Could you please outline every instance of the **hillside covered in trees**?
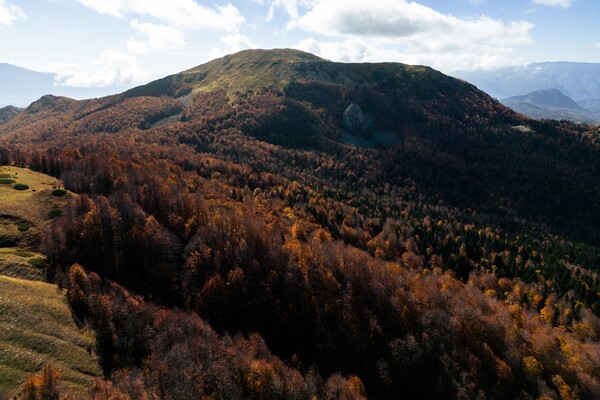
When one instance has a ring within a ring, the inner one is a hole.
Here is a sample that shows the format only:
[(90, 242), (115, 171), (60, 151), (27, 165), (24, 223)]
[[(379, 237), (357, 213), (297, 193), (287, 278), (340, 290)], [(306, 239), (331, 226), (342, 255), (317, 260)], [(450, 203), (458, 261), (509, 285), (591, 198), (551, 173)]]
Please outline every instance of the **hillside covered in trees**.
[(234, 54), (115, 96), (82, 101), (46, 96), (0, 125), (0, 163), (27, 167), (59, 177), (75, 196), (47, 234), (43, 246), (49, 260), (48, 275), (67, 288), (74, 319), (96, 330), (96, 348), (105, 376), (90, 388), (90, 399), (166, 398), (430, 399), (595, 399), (600, 397), (600, 157), (597, 128), (565, 122), (529, 120), (509, 110), (473, 86), (425, 67), (396, 64), (340, 64), (293, 50), (251, 51)]

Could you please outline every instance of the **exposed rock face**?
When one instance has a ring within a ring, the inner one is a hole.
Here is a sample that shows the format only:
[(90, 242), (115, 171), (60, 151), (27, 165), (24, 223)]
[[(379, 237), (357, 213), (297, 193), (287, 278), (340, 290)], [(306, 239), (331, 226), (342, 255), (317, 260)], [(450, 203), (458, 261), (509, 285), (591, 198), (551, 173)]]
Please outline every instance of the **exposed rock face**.
[(372, 125), (369, 119), (363, 112), (359, 105), (352, 103), (347, 107), (344, 113), (343, 124), (345, 129), (347, 129), (353, 135), (365, 138), (369, 136)]

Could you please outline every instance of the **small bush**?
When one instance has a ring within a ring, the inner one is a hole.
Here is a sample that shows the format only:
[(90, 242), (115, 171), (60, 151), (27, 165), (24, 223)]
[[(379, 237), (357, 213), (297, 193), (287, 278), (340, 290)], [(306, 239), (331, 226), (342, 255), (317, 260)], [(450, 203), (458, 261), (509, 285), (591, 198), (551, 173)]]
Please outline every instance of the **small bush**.
[(34, 256), (34, 255), (35, 254), (25, 250), (16, 250), (11, 254), (13, 254), (20, 257), (26, 258), (30, 258)]
[(54, 196), (59, 197), (60, 197), (64, 196), (67, 192), (66, 190), (62, 189), (54, 189), (51, 194)]
[(17, 182), (13, 179), (7, 178), (0, 178), (0, 184), (12, 184)]
[(33, 267), (39, 269), (44, 269), (46, 266), (46, 259), (42, 258), (33, 258), (26, 261)]
[(16, 190), (20, 190), (18, 191), (25, 190), (29, 189), (29, 186), (25, 184), (19, 183), (18, 183), (13, 186), (13, 188)]
[(48, 213), (48, 218), (53, 219), (62, 216), (63, 213), (61, 209), (57, 208), (52, 208)]
[(13, 177), (9, 174), (2, 173), (1, 175), (0, 173), (0, 179), (9, 179)]
[(18, 225), (17, 229), (21, 232), (25, 232), (29, 230), (30, 227), (31, 229), (32, 224), (29, 222), (22, 222)]

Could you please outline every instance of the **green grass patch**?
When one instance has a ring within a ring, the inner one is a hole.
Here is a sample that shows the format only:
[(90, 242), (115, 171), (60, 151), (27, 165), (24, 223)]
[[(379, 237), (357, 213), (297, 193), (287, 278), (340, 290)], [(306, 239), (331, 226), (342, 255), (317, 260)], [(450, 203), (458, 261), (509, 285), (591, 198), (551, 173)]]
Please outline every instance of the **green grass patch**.
[(0, 178), (0, 184), (12, 184), (17, 182), (13, 179), (7, 178)]
[(25, 184), (20, 183), (16, 183), (13, 187), (13, 189), (18, 190), (25, 190), (29, 189), (29, 186)]
[(43, 269), (47, 266), (46, 265), (47, 262), (45, 258), (32, 258), (27, 261), (27, 262), (33, 267), (37, 269)]
[(12, 255), (13, 254), (20, 257), (26, 258), (30, 258), (34, 256), (35, 254), (29, 251), (20, 249), (19, 249), (12, 251)]
[(0, 175), (0, 179), (8, 179), (12, 178), (11, 174), (1, 173)]

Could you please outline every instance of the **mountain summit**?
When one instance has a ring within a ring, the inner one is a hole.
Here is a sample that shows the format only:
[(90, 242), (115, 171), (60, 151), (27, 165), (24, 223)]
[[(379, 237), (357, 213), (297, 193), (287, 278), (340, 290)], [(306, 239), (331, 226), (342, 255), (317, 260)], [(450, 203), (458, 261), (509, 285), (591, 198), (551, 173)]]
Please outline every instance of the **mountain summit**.
[(578, 110), (582, 111), (585, 109), (580, 105), (557, 89), (550, 89), (548, 90), (537, 91), (521, 96), (516, 96), (503, 100), (504, 104), (511, 102), (524, 102), (550, 109), (559, 109)]
[[(278, 143), (307, 143), (318, 137), (325, 136), (368, 147), (398, 142), (402, 132), (412, 129), (417, 131), (433, 120), (478, 121), (482, 123), (492, 117), (515, 121), (515, 115), (491, 98), (468, 83), (447, 76), (428, 67), (407, 65), (396, 63), (374, 63), (360, 64), (332, 62), (298, 50), (279, 49), (275, 50), (248, 50), (233, 54), (131, 90), (121, 95), (118, 99), (145, 96), (166, 96), (178, 98), (189, 108), (183, 113), (183, 118), (193, 118), (195, 110), (194, 103), (201, 103), (209, 96), (221, 96), (229, 101), (259, 108), (252, 112), (261, 119), (260, 137), (265, 138), (269, 136)], [(347, 125), (349, 112), (360, 113), (364, 122), (357, 126)], [(283, 117), (298, 121), (295, 125), (276, 128), (278, 119)]]

